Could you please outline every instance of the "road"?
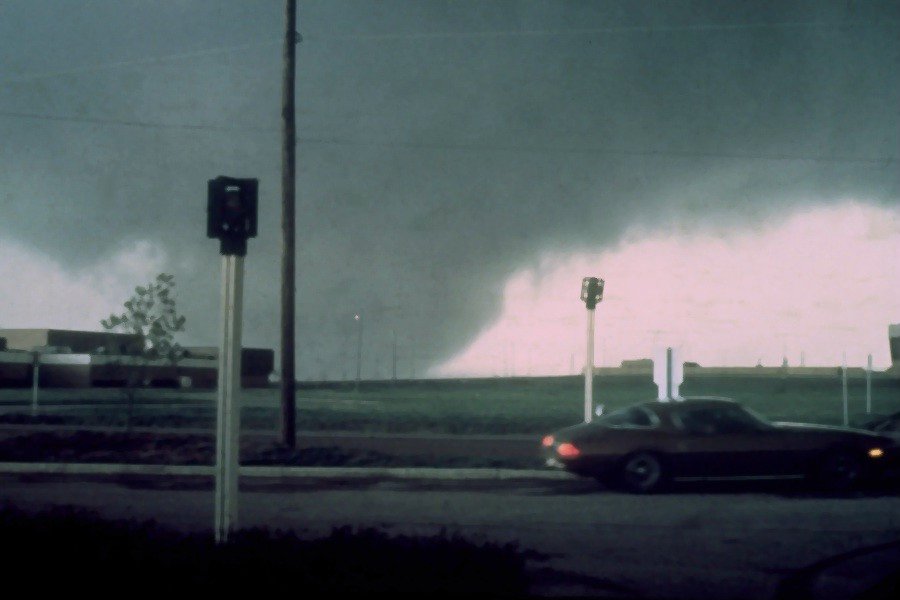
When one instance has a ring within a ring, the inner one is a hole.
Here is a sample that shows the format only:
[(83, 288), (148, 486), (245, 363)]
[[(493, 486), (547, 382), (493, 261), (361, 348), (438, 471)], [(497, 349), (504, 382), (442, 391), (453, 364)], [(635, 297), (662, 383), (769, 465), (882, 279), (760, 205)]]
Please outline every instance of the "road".
[[(464, 482), (440, 480), (348, 479), (308, 478), (294, 481), (264, 480), (242, 481), (240, 525), (292, 529), (312, 535), (325, 534), (334, 526), (350, 525), (381, 528), (391, 532), (430, 534), (443, 529), (479, 540), (510, 541), (549, 555), (545, 561), (531, 561), (532, 570), (555, 569), (555, 577), (545, 576), (536, 592), (556, 594), (595, 594), (679, 598), (770, 598), (790, 572), (825, 558), (864, 547), (900, 539), (900, 503), (895, 495), (873, 494), (850, 498), (823, 498), (785, 490), (755, 491), (738, 489), (729, 491), (691, 488), (656, 496), (632, 496), (597, 489), (595, 483), (581, 480)], [(23, 477), (0, 476), (0, 501), (34, 509), (61, 503), (94, 509), (109, 517), (153, 518), (172, 527), (192, 531), (208, 529), (212, 523), (213, 499), (208, 479), (162, 479), (122, 482), (53, 477)]]

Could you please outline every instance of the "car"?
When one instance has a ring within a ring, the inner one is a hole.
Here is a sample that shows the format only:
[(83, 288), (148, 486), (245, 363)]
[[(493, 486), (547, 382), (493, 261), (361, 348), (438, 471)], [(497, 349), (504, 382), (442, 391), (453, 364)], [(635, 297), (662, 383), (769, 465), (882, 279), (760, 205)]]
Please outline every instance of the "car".
[(688, 398), (681, 401), (639, 403), (599, 417), (590, 422), (565, 428), (544, 437), (542, 443), (546, 464), (639, 493), (654, 492), (675, 481), (783, 479), (806, 478), (834, 491), (848, 490), (869, 477), (880, 473), (887, 454), (896, 452), (895, 443), (888, 437), (872, 432), (841, 427), (795, 423), (772, 423), (734, 400), (723, 398)]

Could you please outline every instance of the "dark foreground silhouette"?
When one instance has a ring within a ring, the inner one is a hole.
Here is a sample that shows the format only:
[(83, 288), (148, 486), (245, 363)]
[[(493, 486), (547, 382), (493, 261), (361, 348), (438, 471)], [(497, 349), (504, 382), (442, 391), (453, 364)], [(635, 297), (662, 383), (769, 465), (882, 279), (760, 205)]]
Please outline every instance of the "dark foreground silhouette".
[(392, 536), (376, 530), (335, 529), (328, 537), (306, 541), (291, 533), (256, 529), (239, 532), (230, 543), (216, 547), (210, 535), (176, 533), (151, 522), (107, 521), (90, 512), (68, 508), (58, 508), (32, 515), (11, 507), (0, 508), (0, 536), (7, 551), (4, 571), (11, 577), (23, 577), (31, 593), (61, 589), (133, 593), (184, 591), (284, 590), (297, 594), (369, 594), (453, 596), (476, 595), (511, 597), (527, 595), (526, 556), (516, 545), (476, 544), (459, 537), (443, 534), (427, 537)]

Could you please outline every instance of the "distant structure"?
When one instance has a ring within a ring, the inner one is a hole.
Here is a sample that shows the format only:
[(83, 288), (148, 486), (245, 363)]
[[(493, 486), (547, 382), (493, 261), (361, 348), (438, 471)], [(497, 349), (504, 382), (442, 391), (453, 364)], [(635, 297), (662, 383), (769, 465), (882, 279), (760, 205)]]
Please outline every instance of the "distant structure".
[(647, 370), (652, 371), (653, 367), (653, 360), (649, 358), (641, 358), (643, 359), (622, 360), (620, 364), (620, 368), (624, 369)]
[[(52, 329), (0, 329), (0, 387), (31, 387), (35, 360), (40, 355), (40, 387), (86, 388), (91, 387), (117, 387), (125, 385), (134, 369), (141, 369), (142, 376), (150, 386), (173, 387), (213, 388), (217, 385), (218, 347), (187, 347), (185, 355), (174, 364), (164, 360), (142, 361), (143, 338), (139, 335), (130, 334)], [(274, 367), (274, 350), (259, 348), (242, 348), (241, 383), (243, 387), (264, 387), (269, 385), (269, 377)]]

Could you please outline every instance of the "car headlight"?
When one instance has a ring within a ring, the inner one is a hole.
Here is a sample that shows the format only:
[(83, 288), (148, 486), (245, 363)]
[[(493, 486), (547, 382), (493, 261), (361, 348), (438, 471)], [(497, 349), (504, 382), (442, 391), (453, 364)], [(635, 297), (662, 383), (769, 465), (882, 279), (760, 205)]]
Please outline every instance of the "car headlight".
[(878, 458), (883, 457), (884, 453), (883, 449), (876, 447), (868, 450), (868, 456), (871, 458)]

